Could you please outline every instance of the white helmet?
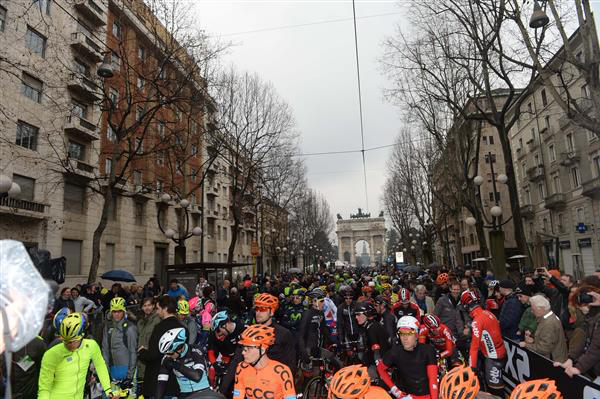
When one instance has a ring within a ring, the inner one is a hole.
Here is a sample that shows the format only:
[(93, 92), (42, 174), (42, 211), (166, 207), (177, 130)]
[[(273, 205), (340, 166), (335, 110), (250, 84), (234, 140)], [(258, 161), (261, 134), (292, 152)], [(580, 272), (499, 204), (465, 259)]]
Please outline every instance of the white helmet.
[(417, 319), (412, 316), (403, 316), (398, 320), (397, 325), (397, 330), (403, 329), (404, 330), (413, 330), (417, 335), (419, 332), (419, 323)]
[(398, 284), (398, 280), (397, 279), (393, 279), (395, 280), (392, 280), (392, 285), (397, 285)]
[(368, 283), (369, 288), (370, 287), (375, 287), (375, 282), (371, 281)]
[(171, 353), (175, 352), (179, 347), (186, 343), (187, 339), (186, 336), (186, 332), (184, 328), (174, 328), (165, 332), (161, 337), (159, 341), (159, 350), (161, 354)]

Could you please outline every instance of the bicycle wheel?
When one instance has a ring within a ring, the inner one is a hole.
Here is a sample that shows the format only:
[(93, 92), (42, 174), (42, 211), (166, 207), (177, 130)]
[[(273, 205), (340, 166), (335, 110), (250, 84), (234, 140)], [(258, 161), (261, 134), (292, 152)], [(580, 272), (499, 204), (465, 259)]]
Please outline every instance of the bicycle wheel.
[(320, 376), (316, 376), (309, 380), (304, 390), (303, 399), (327, 399), (328, 392), (323, 380)]

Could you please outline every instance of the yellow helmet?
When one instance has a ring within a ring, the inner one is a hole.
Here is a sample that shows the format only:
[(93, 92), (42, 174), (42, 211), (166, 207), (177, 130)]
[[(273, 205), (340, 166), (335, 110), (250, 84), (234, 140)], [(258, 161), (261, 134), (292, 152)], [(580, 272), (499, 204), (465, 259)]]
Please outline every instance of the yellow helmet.
[(190, 306), (188, 301), (183, 299), (178, 301), (178, 305), (177, 314), (184, 315), (189, 315), (190, 313)]
[(67, 343), (83, 339), (85, 333), (86, 321), (84, 317), (79, 313), (71, 313), (64, 319), (60, 326), (59, 334), (63, 341)]
[(116, 311), (126, 311), (125, 303), (125, 299), (120, 297), (114, 297), (110, 302), (110, 310), (111, 312)]

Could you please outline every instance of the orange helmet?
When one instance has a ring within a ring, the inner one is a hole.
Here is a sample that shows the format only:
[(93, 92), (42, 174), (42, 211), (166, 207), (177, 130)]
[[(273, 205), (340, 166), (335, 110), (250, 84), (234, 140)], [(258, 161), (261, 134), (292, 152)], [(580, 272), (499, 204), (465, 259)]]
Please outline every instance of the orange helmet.
[(449, 275), (446, 273), (442, 273), (438, 275), (436, 279), (436, 283), (437, 285), (441, 285), (448, 282), (449, 278)]
[(264, 325), (252, 325), (244, 330), (238, 343), (243, 346), (247, 346), (260, 347), (265, 349), (274, 344), (275, 342), (275, 331), (273, 327), (269, 327)]
[(535, 380), (526, 381), (516, 386), (509, 399), (562, 399), (562, 394), (558, 391), (554, 381), (547, 379), (539, 379)]
[(266, 293), (262, 293), (255, 299), (254, 304), (255, 307), (262, 307), (269, 308), (271, 309), (273, 313), (278, 309), (279, 303), (279, 299), (274, 296), (270, 294)]
[(370, 388), (371, 384), (370, 377), (369, 378), (367, 367), (360, 365), (353, 365), (343, 368), (336, 372), (331, 381), (328, 399), (362, 399)]
[(368, 293), (373, 291), (372, 287), (368, 286), (363, 286), (361, 290), (362, 290), (363, 293)]
[(470, 367), (465, 366), (461, 366), (453, 369), (443, 376), (440, 383), (440, 399), (449, 399), (476, 398), (480, 390), (479, 382), (477, 377)]

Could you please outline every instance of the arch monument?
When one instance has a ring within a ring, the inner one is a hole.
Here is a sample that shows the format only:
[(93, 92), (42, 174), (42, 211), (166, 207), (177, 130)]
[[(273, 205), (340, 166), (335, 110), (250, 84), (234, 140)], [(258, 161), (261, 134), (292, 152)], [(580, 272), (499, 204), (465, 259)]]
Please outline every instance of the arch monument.
[[(357, 214), (351, 214), (349, 219), (343, 219), (339, 214), (337, 215), (336, 232), (338, 243), (338, 259), (347, 262), (352, 265), (357, 265), (356, 248), (356, 244), (363, 240), (369, 244), (371, 266), (374, 266), (376, 261), (381, 262), (386, 253), (385, 240), (386, 233), (385, 220), (382, 212), (376, 217), (371, 217), (370, 213), (365, 213), (359, 208)], [(377, 256), (378, 250), (380, 254)]]

